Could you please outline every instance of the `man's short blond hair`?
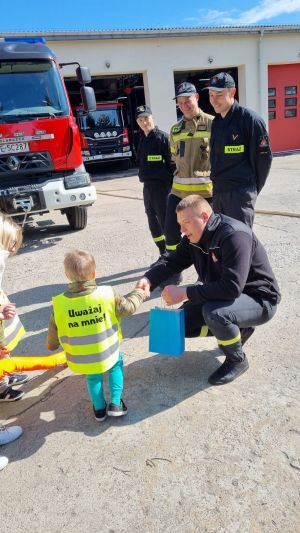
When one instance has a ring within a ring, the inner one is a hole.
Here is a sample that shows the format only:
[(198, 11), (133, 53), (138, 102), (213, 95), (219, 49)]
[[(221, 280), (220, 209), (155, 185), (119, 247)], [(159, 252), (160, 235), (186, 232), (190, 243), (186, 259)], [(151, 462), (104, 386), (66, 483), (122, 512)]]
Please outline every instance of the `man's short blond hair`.
[(209, 216), (212, 212), (212, 209), (206, 199), (198, 195), (194, 194), (190, 195), (189, 195), (181, 200), (178, 204), (176, 208), (176, 213), (182, 211), (187, 208), (196, 209), (201, 212), (205, 212), (209, 214)]
[(78, 249), (75, 249), (65, 254), (64, 263), (65, 272), (67, 277), (70, 281), (87, 281), (95, 279), (95, 275), (96, 265), (95, 260), (93, 255), (86, 251)]

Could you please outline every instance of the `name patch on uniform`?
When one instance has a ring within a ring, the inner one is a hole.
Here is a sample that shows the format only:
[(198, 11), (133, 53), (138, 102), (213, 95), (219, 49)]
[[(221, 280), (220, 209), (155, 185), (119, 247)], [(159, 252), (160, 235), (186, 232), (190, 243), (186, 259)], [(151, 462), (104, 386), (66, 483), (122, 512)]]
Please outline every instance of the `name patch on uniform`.
[(148, 155), (147, 157), (147, 161), (151, 162), (152, 161), (162, 161), (162, 155)]
[(236, 153), (243, 153), (244, 151), (244, 145), (234, 145), (230, 146), (224, 146), (224, 152), (225, 154)]

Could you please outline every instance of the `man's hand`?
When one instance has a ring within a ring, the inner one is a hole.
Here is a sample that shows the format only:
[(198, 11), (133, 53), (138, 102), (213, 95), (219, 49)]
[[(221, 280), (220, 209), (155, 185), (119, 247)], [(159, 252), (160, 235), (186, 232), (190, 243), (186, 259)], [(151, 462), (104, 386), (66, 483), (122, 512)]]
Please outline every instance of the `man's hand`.
[(0, 320), (8, 320), (14, 317), (16, 313), (16, 304), (10, 303), (9, 303), (0, 307)]
[(136, 287), (143, 290), (145, 294), (145, 299), (150, 297), (150, 283), (148, 279), (144, 277), (145, 278), (143, 278), (137, 282)]
[(173, 285), (167, 285), (162, 292), (162, 296), (166, 303), (169, 305), (181, 303), (182, 301), (187, 300), (187, 295), (185, 287), (180, 287)]

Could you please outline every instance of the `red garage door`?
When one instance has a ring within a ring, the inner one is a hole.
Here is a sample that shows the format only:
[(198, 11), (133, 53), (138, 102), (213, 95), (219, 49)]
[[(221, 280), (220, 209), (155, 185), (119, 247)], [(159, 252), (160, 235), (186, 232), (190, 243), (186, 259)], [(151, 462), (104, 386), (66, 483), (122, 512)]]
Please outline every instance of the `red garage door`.
[(272, 149), (274, 152), (294, 150), (300, 149), (300, 63), (295, 64), (283, 65), (271, 65), (268, 69), (268, 100), (269, 122), (269, 129)]

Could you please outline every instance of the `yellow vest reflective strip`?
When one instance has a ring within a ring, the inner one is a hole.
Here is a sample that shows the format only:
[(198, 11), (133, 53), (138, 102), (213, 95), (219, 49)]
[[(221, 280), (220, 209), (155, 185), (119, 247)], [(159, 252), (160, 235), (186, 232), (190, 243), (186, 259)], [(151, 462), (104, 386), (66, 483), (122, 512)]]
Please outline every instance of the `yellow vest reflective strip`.
[(207, 140), (207, 142), (208, 142), (211, 136), (211, 135), (210, 131), (195, 131), (194, 133), (186, 132), (181, 132), (177, 134), (172, 134), (172, 138), (173, 142), (178, 142), (181, 140), (191, 140), (197, 138), (202, 138)]
[(228, 146), (224, 146), (224, 152), (225, 154), (240, 153), (244, 153), (244, 145), (231, 145), (233, 146), (226, 145)]
[(173, 183), (172, 188), (176, 190), (186, 191), (191, 192), (203, 191), (207, 191), (212, 192), (212, 182), (210, 181), (207, 183), (203, 183), (195, 184), (189, 183), (191, 184)]
[(152, 161), (162, 161), (162, 155), (148, 155), (147, 157), (147, 161), (151, 162)]
[(221, 340), (217, 339), (218, 344), (221, 345), (226, 346), (234, 344), (240, 341), (241, 337), (240, 332), (235, 338), (227, 340)]
[(20, 340), (25, 334), (25, 330), (18, 316), (16, 315), (11, 319), (2, 322), (4, 326), (5, 345), (8, 350), (11, 351), (17, 346)]
[(106, 329), (105, 331), (91, 335), (86, 335), (83, 337), (61, 336), (60, 339), (61, 342), (66, 343), (73, 346), (81, 346), (87, 344), (93, 344), (98, 342), (102, 342), (112, 335), (116, 332), (118, 332), (118, 324), (114, 324), (110, 329)]
[(177, 247), (179, 243), (178, 243), (174, 245), (166, 245), (166, 249), (169, 250), (176, 250)]
[(165, 236), (163, 235), (161, 235), (161, 236), (153, 238), (153, 241), (156, 242), (160, 242), (165, 240)]
[(65, 352), (67, 362), (75, 363), (76, 365), (81, 364), (85, 366), (88, 364), (101, 363), (106, 361), (109, 357), (113, 356), (117, 353), (119, 356), (119, 339), (116, 343), (100, 353), (98, 352), (87, 355), (73, 355), (69, 352)]
[(84, 374), (102, 373), (112, 368), (119, 358), (119, 343), (122, 336), (119, 322), (115, 313), (115, 297), (112, 287), (106, 286), (100, 286), (88, 295), (69, 298), (62, 293), (52, 299), (53, 303), (55, 321), (57, 326), (60, 343), (64, 350), (69, 368), (74, 372)]
[(199, 336), (202, 337), (206, 337), (208, 334), (208, 326), (206, 325), (204, 326), (202, 326), (200, 332)]

